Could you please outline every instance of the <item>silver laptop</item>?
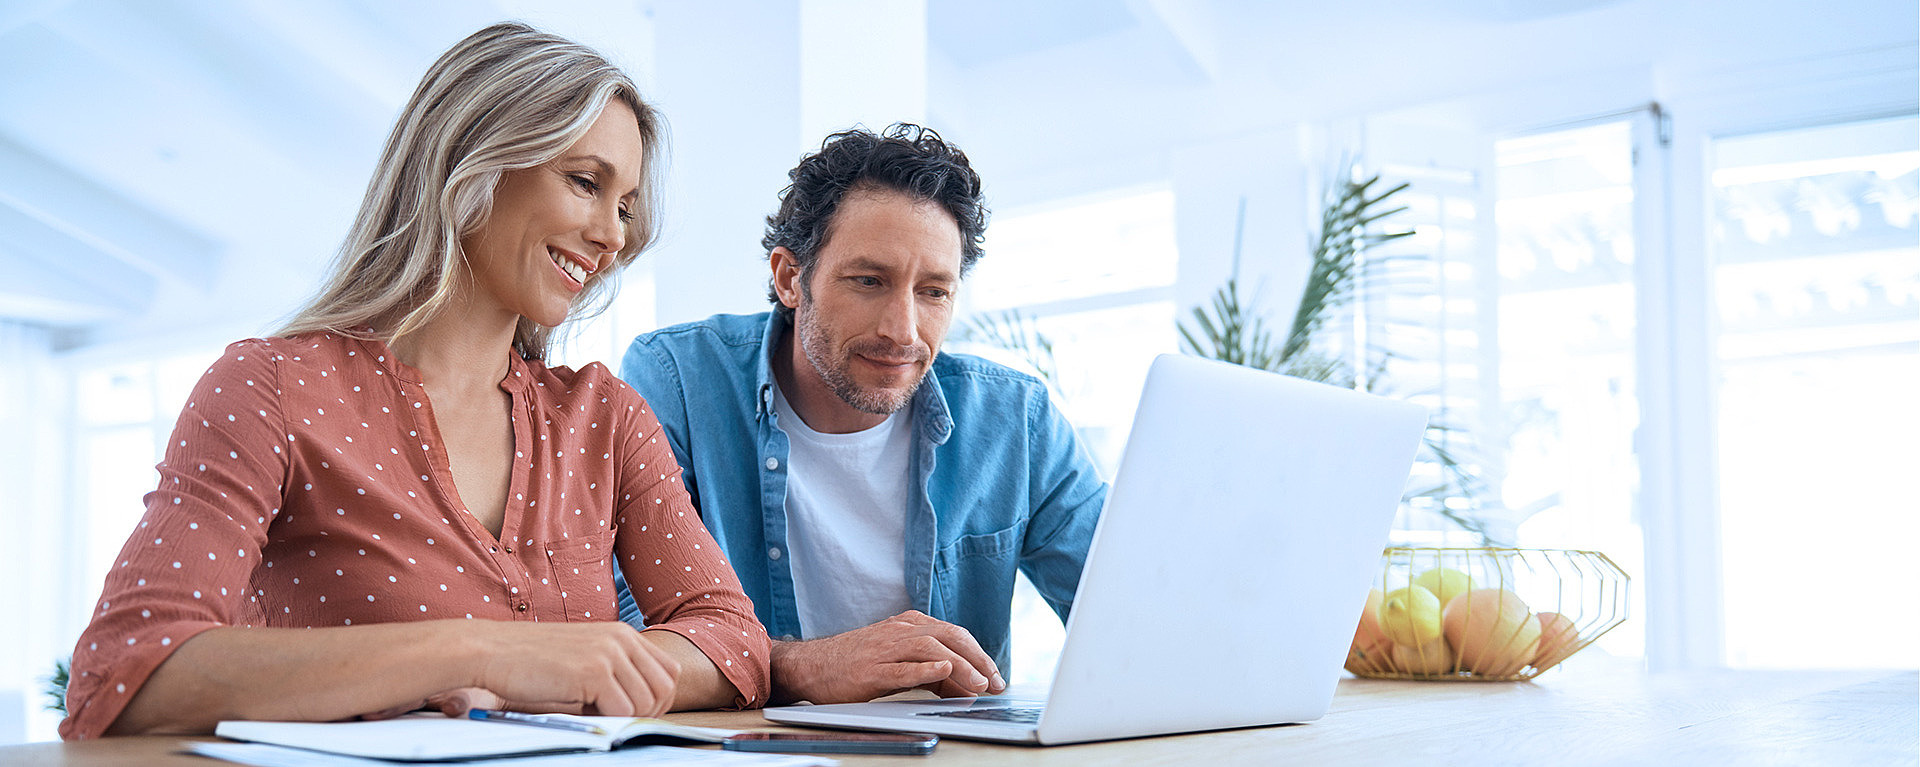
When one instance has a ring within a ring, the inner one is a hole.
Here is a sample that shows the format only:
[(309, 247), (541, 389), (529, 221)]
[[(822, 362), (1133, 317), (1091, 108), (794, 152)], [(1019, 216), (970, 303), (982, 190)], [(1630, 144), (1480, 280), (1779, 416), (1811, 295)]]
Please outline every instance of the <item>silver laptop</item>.
[(1124, 456), (1089, 551), (1051, 688), (1044, 701), (997, 697), (781, 707), (764, 710), (769, 721), (808, 726), (921, 732), (1003, 742), (1055, 744), (1312, 721), (1325, 715), (1426, 423), (1423, 407), (1243, 367), (1165, 354), (1153, 362)]

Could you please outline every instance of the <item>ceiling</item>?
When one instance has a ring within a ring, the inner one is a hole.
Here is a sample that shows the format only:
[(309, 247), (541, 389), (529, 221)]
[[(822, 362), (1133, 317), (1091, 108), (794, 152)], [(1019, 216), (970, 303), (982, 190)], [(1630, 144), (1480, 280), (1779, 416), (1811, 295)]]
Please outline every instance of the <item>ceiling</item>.
[[(644, 36), (619, 32), (649, 26), (655, 2), (384, 2), (151, 2), (147, 0), (16, 0), (0, 9), (0, 317), (66, 328), (69, 345), (84, 345), (94, 329), (132, 324), (209, 325), (231, 316), (274, 317), (309, 290), (352, 213), (392, 114), (435, 55), (471, 30), (502, 18), (526, 18), (609, 51), (617, 60), (650, 62)], [(930, 119), (1015, 167), (1046, 168), (1138, 158), (1173, 147), (1286, 123), (1424, 103), (1494, 87), (1546, 82), (1609, 67), (1715, 68), (1914, 42), (1920, 21), (1910, 0), (1832, 3), (1633, 0), (1387, 0), (1340, 4), (1245, 0), (926, 0)], [(740, 2), (714, 11), (741, 14)]]

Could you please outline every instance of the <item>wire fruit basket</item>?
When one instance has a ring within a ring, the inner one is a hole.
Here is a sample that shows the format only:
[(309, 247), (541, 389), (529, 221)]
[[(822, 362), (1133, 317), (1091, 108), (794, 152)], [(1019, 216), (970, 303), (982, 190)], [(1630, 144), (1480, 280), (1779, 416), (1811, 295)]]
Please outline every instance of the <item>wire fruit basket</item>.
[(1628, 575), (1601, 552), (1547, 549), (1388, 547), (1383, 554), (1383, 567), (1363, 611), (1345, 668), (1360, 677), (1395, 679), (1509, 681), (1532, 679), (1588, 645), (1626, 619)]

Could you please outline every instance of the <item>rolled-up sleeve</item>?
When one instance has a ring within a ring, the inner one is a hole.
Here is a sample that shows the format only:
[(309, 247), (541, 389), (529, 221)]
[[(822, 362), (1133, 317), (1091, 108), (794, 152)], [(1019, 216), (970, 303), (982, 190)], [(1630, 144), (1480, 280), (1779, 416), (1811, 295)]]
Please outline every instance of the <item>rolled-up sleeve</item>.
[(109, 571), (95, 614), (74, 650), (66, 720), (59, 727), (65, 739), (97, 738), (109, 728), (147, 679), (181, 644), (207, 629), (243, 623), (248, 615), (247, 586), (266, 541), (266, 530), (278, 512), (288, 465), (287, 432), (282, 425), (273, 352), (252, 341), (232, 344), (196, 385), (166, 445), (157, 489), (144, 497), (146, 511)]
[(663, 429), (639, 396), (629, 389), (623, 392), (631, 408), (627, 434), (636, 435), (623, 441), (616, 505), (616, 553), (623, 575), (650, 630), (672, 631), (691, 641), (738, 690), (735, 708), (764, 706), (770, 691), (770, 640), (734, 572), (693, 506)]

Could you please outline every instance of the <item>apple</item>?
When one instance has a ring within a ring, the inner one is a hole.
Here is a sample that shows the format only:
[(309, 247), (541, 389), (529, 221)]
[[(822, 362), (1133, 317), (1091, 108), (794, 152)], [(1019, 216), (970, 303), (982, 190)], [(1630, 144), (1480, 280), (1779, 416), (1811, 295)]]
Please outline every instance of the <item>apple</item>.
[(1445, 640), (1439, 639), (1418, 648), (1395, 645), (1392, 650), (1392, 657), (1396, 667), (1408, 673), (1424, 675), (1438, 675), (1451, 673), (1454, 668), (1454, 658)]
[(1374, 673), (1383, 673), (1391, 670), (1387, 656), (1393, 645), (1381, 628), (1378, 619), (1378, 610), (1383, 598), (1383, 592), (1378, 588), (1370, 590), (1353, 639), (1345, 668), (1355, 674)]
[(1535, 658), (1539, 645), (1542, 625), (1534, 618), (1525, 602), (1516, 594), (1506, 589), (1475, 589), (1459, 596), (1445, 608), (1442, 620), (1445, 638), (1457, 653), (1461, 667), (1474, 673), (1491, 676), (1507, 676), (1519, 673)]
[(1578, 648), (1580, 639), (1577, 628), (1573, 620), (1562, 614), (1555, 612), (1542, 612), (1535, 615), (1541, 631), (1539, 647), (1531, 664), (1539, 671), (1543, 671), (1555, 665), (1570, 655)]

